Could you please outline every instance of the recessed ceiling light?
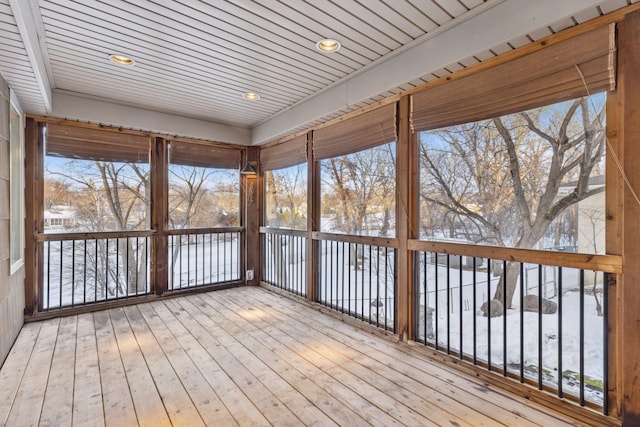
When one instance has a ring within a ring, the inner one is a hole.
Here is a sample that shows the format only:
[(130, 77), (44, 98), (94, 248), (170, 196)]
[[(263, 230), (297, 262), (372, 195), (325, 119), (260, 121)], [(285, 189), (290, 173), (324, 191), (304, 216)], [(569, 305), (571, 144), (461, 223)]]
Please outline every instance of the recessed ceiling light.
[(245, 99), (255, 101), (260, 99), (260, 95), (257, 94), (252, 92), (247, 92), (243, 94), (243, 96)]
[(113, 54), (109, 56), (109, 59), (113, 62), (117, 64), (127, 66), (131, 66), (135, 64), (134, 60), (128, 57), (121, 55)]
[(325, 52), (329, 53), (338, 51), (339, 50), (341, 46), (340, 42), (334, 39), (325, 39), (318, 41), (316, 44), (317, 49), (321, 51), (321, 52)]

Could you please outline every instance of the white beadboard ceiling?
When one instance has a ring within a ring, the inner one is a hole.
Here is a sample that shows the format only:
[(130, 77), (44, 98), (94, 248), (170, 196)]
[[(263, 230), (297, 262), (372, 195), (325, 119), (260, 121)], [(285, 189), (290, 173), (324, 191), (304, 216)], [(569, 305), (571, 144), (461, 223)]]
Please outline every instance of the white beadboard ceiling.
[[(640, 0), (307, 0), (0, 0), (0, 72), (12, 87), (26, 112), (205, 139), (246, 144), (260, 144), (301, 131), (330, 119), (456, 71)], [(314, 49), (317, 41), (326, 37), (338, 39), (343, 47), (338, 53), (324, 54)], [(108, 61), (110, 53), (131, 56), (137, 63), (132, 67), (120, 67)], [(259, 92), (261, 100), (253, 102), (242, 99), (243, 92)]]

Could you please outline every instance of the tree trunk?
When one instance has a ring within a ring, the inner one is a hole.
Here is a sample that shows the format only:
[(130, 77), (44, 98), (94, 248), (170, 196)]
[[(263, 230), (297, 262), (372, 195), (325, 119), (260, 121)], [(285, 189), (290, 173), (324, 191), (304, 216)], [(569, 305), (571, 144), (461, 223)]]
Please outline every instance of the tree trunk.
[[(512, 301), (518, 281), (520, 271), (519, 266), (520, 264), (516, 262), (507, 262), (507, 266), (506, 271), (501, 272), (494, 296), (494, 299), (498, 300), (502, 303), (505, 310), (512, 308)], [(505, 276), (506, 274), (506, 291), (504, 290)]]

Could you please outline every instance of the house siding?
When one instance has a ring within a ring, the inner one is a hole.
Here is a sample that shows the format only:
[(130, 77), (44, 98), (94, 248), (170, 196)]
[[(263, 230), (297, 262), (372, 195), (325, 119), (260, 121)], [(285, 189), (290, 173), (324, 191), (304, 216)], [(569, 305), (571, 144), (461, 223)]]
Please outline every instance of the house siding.
[(10, 92), (6, 81), (0, 76), (0, 365), (2, 365), (24, 322), (23, 310), (24, 306), (24, 266), (11, 274), (9, 238), (10, 232), (10, 187), (9, 183), (10, 145), (9, 141), (10, 135), (9, 131), (10, 115)]

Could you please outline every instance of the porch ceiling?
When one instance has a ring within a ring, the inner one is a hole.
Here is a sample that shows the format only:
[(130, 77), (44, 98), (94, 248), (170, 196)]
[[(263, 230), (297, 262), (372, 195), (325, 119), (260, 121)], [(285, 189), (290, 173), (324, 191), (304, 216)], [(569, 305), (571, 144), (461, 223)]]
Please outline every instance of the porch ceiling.
[[(479, 62), (639, 0), (536, 0), (416, 0), (266, 1), (230, 0), (190, 1), (143, 0), (91, 1), (50, 0), (0, 0), (0, 72), (14, 89), (26, 112), (236, 143), (260, 144), (301, 130)], [(337, 53), (328, 54), (317, 51), (314, 43), (323, 38), (336, 38), (343, 46)], [(117, 66), (109, 61), (110, 53), (131, 56), (137, 63), (131, 67)], [(256, 92), (262, 97), (258, 102), (242, 99), (243, 92)]]

